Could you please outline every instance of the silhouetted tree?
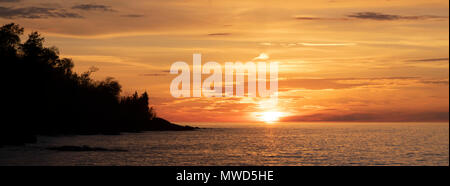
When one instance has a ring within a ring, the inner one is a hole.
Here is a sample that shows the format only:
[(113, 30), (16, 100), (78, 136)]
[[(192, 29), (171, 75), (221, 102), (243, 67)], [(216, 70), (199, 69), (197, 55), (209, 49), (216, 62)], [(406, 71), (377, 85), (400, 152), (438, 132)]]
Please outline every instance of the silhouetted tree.
[(149, 107), (149, 98), (146, 92), (139, 96), (137, 92), (132, 96), (120, 97), (121, 85), (111, 77), (101, 81), (95, 81), (89, 76), (98, 69), (92, 68), (86, 72), (79, 74), (73, 72), (74, 63), (71, 59), (59, 57), (59, 52), (57, 48), (44, 46), (44, 39), (38, 32), (32, 32), (23, 44), (20, 38), (24, 31), (19, 25), (12, 23), (0, 27), (0, 57), (2, 69), (2, 83), (5, 102), (2, 106), (5, 120), (0, 123), (0, 144), (18, 144), (35, 141), (38, 134), (47, 135), (78, 134), (97, 134), (102, 133), (113, 134), (125, 131), (132, 132), (145, 130), (182, 129), (164, 120), (155, 117), (153, 109)]

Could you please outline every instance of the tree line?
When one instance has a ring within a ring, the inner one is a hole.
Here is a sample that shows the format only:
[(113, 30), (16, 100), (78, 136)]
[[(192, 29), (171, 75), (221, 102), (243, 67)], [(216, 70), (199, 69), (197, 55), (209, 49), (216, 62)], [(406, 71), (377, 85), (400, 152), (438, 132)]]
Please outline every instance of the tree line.
[(163, 119), (156, 117), (155, 113), (149, 105), (149, 97), (146, 91), (140, 95), (136, 93), (130, 96), (120, 96), (122, 86), (111, 77), (101, 81), (92, 80), (91, 75), (96, 69), (92, 69), (83, 73), (77, 73), (73, 71), (74, 63), (70, 58), (60, 58), (58, 49), (54, 47), (45, 47), (43, 37), (37, 32), (32, 32), (24, 42), (20, 41), (25, 29), (14, 23), (1, 26), (0, 31), (0, 58), (2, 69), (2, 76), (3, 112), (4, 116), (0, 125), (0, 144), (19, 144), (36, 141), (36, 135), (96, 134), (117, 134), (121, 132), (137, 132), (147, 130), (183, 130), (192, 128), (175, 125)]

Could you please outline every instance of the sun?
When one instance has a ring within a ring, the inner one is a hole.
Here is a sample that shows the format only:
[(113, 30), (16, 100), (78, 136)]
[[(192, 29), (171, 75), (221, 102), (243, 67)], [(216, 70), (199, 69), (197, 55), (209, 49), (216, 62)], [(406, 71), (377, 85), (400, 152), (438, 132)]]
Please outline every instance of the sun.
[(264, 122), (268, 123), (272, 123), (280, 120), (278, 119), (284, 114), (280, 112), (264, 112), (260, 114), (259, 119)]

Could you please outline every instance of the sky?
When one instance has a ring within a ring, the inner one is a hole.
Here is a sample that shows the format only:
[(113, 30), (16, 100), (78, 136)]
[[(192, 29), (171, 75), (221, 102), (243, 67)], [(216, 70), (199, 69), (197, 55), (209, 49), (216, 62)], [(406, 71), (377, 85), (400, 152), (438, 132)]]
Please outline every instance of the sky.
[[(159, 116), (175, 122), (246, 122), (274, 120), (294, 122), (327, 121), (343, 122), (448, 121), (449, 115), (449, 0), (290, 0), (134, 0), (123, 1), (115, 0), (0, 0), (0, 25), (14, 22), (26, 28), (24, 32), (39, 31), (46, 39), (46, 46), (58, 46), (62, 57), (74, 59), (76, 72), (84, 72), (94, 66), (100, 70), (93, 75), (97, 81), (112, 76), (122, 84), (122, 95), (145, 91), (149, 92), (151, 104)], [(202, 62), (215, 61), (223, 65), (227, 62), (246, 62), (262, 56), (265, 62), (279, 62), (279, 89), (277, 105), (269, 104), (267, 98), (232, 97), (228, 98), (173, 98), (170, 93), (170, 83), (176, 76), (169, 73), (171, 64), (177, 61), (184, 61), (192, 66), (192, 56), (196, 53), (202, 54)]]

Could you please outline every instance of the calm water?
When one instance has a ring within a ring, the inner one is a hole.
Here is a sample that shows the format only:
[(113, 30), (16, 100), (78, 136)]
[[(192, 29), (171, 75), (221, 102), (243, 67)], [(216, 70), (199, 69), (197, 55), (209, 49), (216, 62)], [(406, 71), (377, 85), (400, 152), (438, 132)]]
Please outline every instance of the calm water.
[[(151, 132), (113, 136), (96, 135), (92, 136), (49, 137), (39, 137), (38, 143), (21, 147), (8, 147), (0, 148), (0, 165), (167, 165), (302, 165), (437, 165), (449, 166), (449, 123), (386, 123), (332, 124), (292, 124), (280, 124), (269, 125), (262, 124), (242, 126), (197, 124), (216, 128), (203, 129), (195, 131), (171, 132)], [(128, 150), (126, 152), (61, 152), (49, 150), (45, 148), (66, 145), (88, 145), (92, 147), (97, 147)]]

